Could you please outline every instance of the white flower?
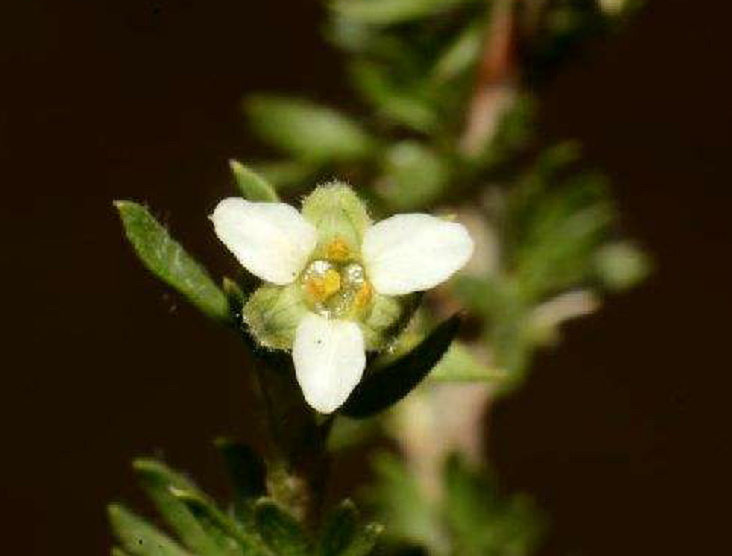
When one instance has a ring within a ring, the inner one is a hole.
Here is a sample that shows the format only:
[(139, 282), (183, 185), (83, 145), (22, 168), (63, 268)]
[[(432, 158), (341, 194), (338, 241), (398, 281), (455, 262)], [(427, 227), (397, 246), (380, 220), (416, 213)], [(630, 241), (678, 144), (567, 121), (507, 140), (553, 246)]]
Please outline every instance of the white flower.
[(347, 186), (332, 185), (319, 188), (304, 201), (302, 213), (284, 203), (251, 202), (238, 198), (226, 198), (218, 204), (211, 218), (219, 238), (246, 269), (267, 283), (254, 294), (244, 309), (245, 319), (259, 341), (269, 347), (291, 349), (297, 378), (307, 403), (321, 413), (331, 413), (343, 404), (361, 379), (366, 363), (365, 351), (383, 346), (383, 336), (401, 315), (400, 296), (432, 288), (446, 280), (467, 263), (473, 253), (473, 242), (464, 226), (425, 214), (401, 214), (372, 224), (361, 202)]

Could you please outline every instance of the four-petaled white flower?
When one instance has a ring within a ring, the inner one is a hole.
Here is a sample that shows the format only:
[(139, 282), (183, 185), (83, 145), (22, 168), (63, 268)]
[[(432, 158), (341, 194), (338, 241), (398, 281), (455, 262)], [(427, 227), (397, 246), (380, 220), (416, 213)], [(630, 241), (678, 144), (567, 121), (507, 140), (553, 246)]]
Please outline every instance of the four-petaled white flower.
[(302, 214), (290, 205), (274, 202), (250, 202), (240, 198), (228, 198), (219, 203), (211, 218), (219, 238), (247, 270), (267, 283), (251, 297), (244, 309), (244, 317), (256, 338), (266, 347), (291, 349), (297, 378), (307, 403), (321, 413), (331, 413), (343, 404), (361, 379), (366, 363), (366, 351), (383, 348), (389, 331), (401, 314), (404, 300), (409, 294), (430, 289), (446, 280), (469, 261), (473, 251), (473, 242), (463, 225), (424, 214), (400, 214), (373, 224), (361, 202), (347, 185), (337, 184), (319, 187), (303, 202)]

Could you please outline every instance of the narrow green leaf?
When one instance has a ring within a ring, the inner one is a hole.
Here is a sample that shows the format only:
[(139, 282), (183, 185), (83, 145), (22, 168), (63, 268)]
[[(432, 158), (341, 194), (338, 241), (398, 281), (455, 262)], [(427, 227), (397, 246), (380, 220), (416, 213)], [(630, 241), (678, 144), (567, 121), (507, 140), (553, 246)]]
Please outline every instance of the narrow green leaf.
[(262, 176), (235, 160), (230, 160), (230, 166), (235, 178), (241, 194), (244, 198), (250, 201), (271, 202), (278, 202), (279, 198), (273, 186), (268, 182)]
[(474, 1), (472, 0), (338, 0), (332, 5), (336, 12), (345, 17), (364, 23), (386, 25), (392, 25), (444, 12), (456, 6)]
[(441, 81), (448, 81), (470, 70), (476, 64), (479, 59), (484, 39), (484, 27), (482, 22), (477, 22), (472, 25), (467, 26), (459, 35), (456, 39), (446, 50), (437, 62), (434, 68), (433, 73), (434, 78)]
[(359, 517), (356, 507), (350, 500), (344, 500), (332, 511), (326, 520), (320, 539), (317, 552), (318, 556), (341, 556), (353, 543), (357, 534)]
[(115, 205), (119, 212), (128, 239), (143, 263), (152, 273), (186, 297), (197, 307), (212, 318), (225, 322), (229, 318), (226, 298), (204, 269), (183, 249), (181, 245), (171, 238), (166, 230), (149, 212), (143, 205), (129, 201), (116, 201)]
[(424, 379), (445, 354), (456, 335), (460, 325), (460, 317), (455, 315), (440, 324), (419, 344), (412, 350), (395, 361), (374, 372), (361, 381), (340, 411), (349, 417), (360, 418), (369, 417), (392, 406), (408, 394)]
[(395, 209), (403, 211), (423, 208), (435, 202), (444, 192), (450, 176), (450, 170), (447, 161), (436, 152), (418, 141), (403, 141), (392, 146), (386, 154), (384, 184), (380, 191), (382, 197), (390, 203)]
[(384, 527), (378, 523), (372, 523), (367, 525), (358, 533), (353, 541), (344, 552), (341, 553), (340, 556), (366, 556), (371, 554), (384, 530)]
[(125, 550), (135, 556), (193, 556), (169, 537), (132, 512), (119, 505), (113, 504), (108, 507), (109, 518), (116, 537)]
[(444, 521), (450, 531), (455, 552), (461, 554), (494, 554), (509, 553), (519, 555), (525, 555), (533, 553), (540, 538), (543, 527), (543, 521), (530, 500), (520, 494), (508, 497), (503, 495), (491, 475), (484, 470), (471, 468), (457, 454), (453, 454), (445, 460), (442, 483), (444, 492), (442, 501)]
[(262, 499), (255, 505), (255, 521), (259, 532), (266, 545), (278, 556), (306, 556), (310, 554), (309, 544), (303, 530), (294, 518), (273, 501), (269, 499)]
[(246, 105), (246, 110), (254, 130), (260, 137), (274, 147), (288, 152), (298, 158), (315, 163), (334, 161), (350, 161), (362, 158), (371, 153), (375, 142), (357, 123), (340, 112), (299, 99), (264, 96), (259, 96), (249, 100)]
[[(384, 523), (388, 523), (389, 537), (401, 539), (411, 544), (423, 546), (431, 553), (440, 554), (444, 550), (445, 540), (441, 524), (442, 520), (435, 503), (427, 498), (423, 488), (412, 470), (407, 468), (405, 462), (394, 454), (383, 451), (377, 453), (372, 462), (375, 479), (368, 495)], [(431, 550), (442, 546), (443, 550)]]
[(250, 556), (258, 556), (266, 553), (258, 537), (252, 532), (248, 533), (228, 515), (219, 510), (213, 502), (207, 497), (198, 492), (171, 487), (171, 493), (186, 506), (207, 533), (228, 555), (235, 556), (243, 555)]
[(652, 264), (649, 257), (638, 247), (631, 242), (621, 241), (602, 246), (595, 254), (595, 263), (596, 271), (605, 287), (613, 291), (622, 291), (632, 288), (644, 280), (652, 270)]
[(256, 172), (269, 182), (275, 185), (277, 191), (291, 191), (305, 187), (314, 180), (314, 175), (317, 170), (317, 165), (313, 165), (309, 164), (305, 161), (297, 161), (290, 159), (258, 163), (254, 167)]
[(117, 547), (113, 547), (111, 551), (111, 556), (130, 556), (130, 554)]
[(141, 479), (142, 485), (165, 521), (187, 547), (199, 556), (231, 556), (216, 541), (207, 534), (202, 525), (183, 502), (174, 495), (174, 489), (195, 492), (199, 492), (193, 483), (180, 474), (173, 471), (163, 464), (153, 460), (141, 459), (136, 461), (132, 464)]
[(438, 124), (438, 116), (430, 98), (426, 96), (423, 87), (409, 87), (394, 80), (391, 75), (388, 66), (358, 60), (350, 66), (350, 73), (354, 84), (360, 93), (384, 118), (422, 133), (431, 133)]
[(471, 381), (494, 382), (503, 380), (506, 376), (506, 372), (486, 365), (476, 359), (467, 346), (456, 340), (450, 347), (445, 355), (429, 375), (431, 379), (448, 382), (462, 382)]

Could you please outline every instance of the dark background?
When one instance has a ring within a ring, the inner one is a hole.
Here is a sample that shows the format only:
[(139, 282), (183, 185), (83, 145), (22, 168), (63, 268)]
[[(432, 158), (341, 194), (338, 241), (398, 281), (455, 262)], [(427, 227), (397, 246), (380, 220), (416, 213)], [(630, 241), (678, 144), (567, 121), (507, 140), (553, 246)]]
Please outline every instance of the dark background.
[[(112, 198), (144, 199), (166, 218), (174, 233), (217, 274), (232, 268), (204, 218), (220, 198), (231, 191), (225, 160), (233, 155), (247, 160), (253, 145), (237, 108), (244, 93), (266, 90), (307, 93), (323, 100), (348, 101), (337, 56), (320, 39), (322, 16), (315, 1), (74, 0), (3, 0), (0, 4), (0, 165), (2, 256), (2, 350), (0, 491), (3, 555), (106, 555), (110, 541), (103, 508), (113, 498), (142, 504), (129, 467), (131, 457), (162, 450), (170, 462), (189, 471), (219, 493), (221, 471), (209, 439), (220, 434), (253, 435), (246, 418), (246, 375), (239, 343), (171, 296), (142, 268), (123, 241)], [(634, 293), (610, 299), (600, 314), (567, 327), (563, 346), (540, 356), (528, 386), (495, 409), (490, 448), (507, 488), (531, 492), (554, 521), (544, 555), (696, 554), (724, 552), (726, 465), (722, 459), (729, 424), (730, 232), (731, 84), (730, 3), (723, 0), (654, 0), (623, 35), (593, 45), (553, 81), (543, 97), (542, 118), (547, 137), (581, 139), (589, 162), (613, 176), (627, 231), (656, 256), (656, 275)]]

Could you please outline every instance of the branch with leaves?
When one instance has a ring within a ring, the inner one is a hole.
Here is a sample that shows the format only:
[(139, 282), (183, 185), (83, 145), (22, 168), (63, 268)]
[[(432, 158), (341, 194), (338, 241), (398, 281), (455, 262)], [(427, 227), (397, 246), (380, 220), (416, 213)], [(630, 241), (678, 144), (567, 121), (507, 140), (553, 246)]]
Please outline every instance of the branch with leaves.
[[(118, 504), (109, 509), (119, 544), (117, 556), (368, 555), (379, 542), (379, 553), (399, 554), (411, 545), (438, 556), (530, 554), (544, 528), (530, 499), (502, 494), (484, 460), (482, 421), (494, 397), (514, 391), (527, 379), (534, 350), (557, 342), (562, 322), (597, 311), (605, 294), (634, 287), (650, 270), (646, 255), (631, 241), (622, 238), (607, 178), (582, 166), (576, 143), (540, 144), (535, 138), (536, 93), (553, 71), (589, 37), (620, 28), (637, 7), (634, 1), (552, 0), (330, 0), (327, 38), (346, 54), (348, 76), (361, 103), (355, 115), (305, 99), (261, 94), (243, 102), (252, 130), (272, 150), (270, 160), (230, 163), (239, 196), (223, 200), (211, 214), (214, 232), (247, 273), (218, 281), (193, 259), (143, 205), (129, 201), (116, 202), (126, 235), (144, 266), (206, 314), (240, 336), (256, 380), (265, 440), (262, 454), (228, 439), (217, 442), (231, 476), (233, 498), (224, 510), (185, 477), (157, 460), (136, 460), (134, 468), (173, 537)], [(374, 481), (359, 503), (387, 527), (363, 520), (350, 499), (329, 508), (326, 495), (332, 458), (377, 436), (396, 439), (401, 455), (377, 451), (373, 463)], [(306, 193), (300, 211), (283, 201)]]

